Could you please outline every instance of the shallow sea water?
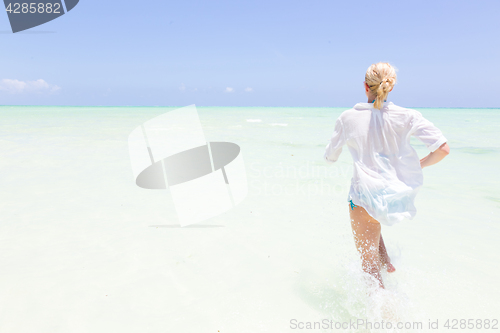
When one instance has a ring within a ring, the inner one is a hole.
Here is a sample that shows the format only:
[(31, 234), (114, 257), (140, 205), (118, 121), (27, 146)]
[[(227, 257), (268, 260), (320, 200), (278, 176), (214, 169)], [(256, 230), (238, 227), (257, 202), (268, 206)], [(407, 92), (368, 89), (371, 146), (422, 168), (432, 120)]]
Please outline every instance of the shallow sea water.
[[(376, 291), (361, 271), (349, 224), (347, 198), (353, 163), (346, 147), (335, 165), (323, 163), (322, 156), (337, 117), (348, 108), (287, 108), (197, 107), (207, 141), (230, 141), (240, 145), (248, 179), (248, 194), (244, 201), (230, 211), (196, 225), (180, 228), (169, 190), (147, 190), (135, 186), (127, 144), (129, 133), (143, 122), (177, 108), (105, 107), (1, 107), (0, 112), (0, 268), (0, 332), (291, 332), (295, 331), (328, 332), (430, 332), (443, 331), (447, 319), (468, 320), (500, 320), (499, 259), (500, 186), (498, 167), (500, 160), (500, 109), (417, 109), (444, 132), (452, 153), (441, 162), (424, 170), (424, 185), (416, 198), (417, 216), (391, 227), (383, 227), (382, 234), (397, 272), (383, 275), (387, 290)], [(428, 153), (424, 145), (416, 140), (411, 142), (421, 157)], [(380, 321), (403, 324), (403, 328), (381, 329)], [(428, 324), (437, 322), (439, 329), (430, 329)]]

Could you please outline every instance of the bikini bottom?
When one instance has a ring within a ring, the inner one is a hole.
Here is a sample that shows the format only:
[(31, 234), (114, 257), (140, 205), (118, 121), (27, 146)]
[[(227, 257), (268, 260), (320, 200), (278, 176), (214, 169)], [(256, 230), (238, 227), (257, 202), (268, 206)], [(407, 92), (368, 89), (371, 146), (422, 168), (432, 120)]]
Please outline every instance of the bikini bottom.
[(357, 206), (352, 202), (352, 198), (350, 201), (351, 210), (353, 210), (354, 207), (359, 207)]

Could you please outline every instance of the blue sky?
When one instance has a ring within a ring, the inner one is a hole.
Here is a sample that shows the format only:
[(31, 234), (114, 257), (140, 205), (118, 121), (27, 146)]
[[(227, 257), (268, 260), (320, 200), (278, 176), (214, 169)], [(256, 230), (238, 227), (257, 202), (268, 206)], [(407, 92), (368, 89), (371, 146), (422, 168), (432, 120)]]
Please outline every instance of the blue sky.
[(499, 107), (500, 47), (500, 1), (341, 1), (159, 1), (115, 1), (80, 0), (78, 6), (62, 17), (22, 33), (12, 34), (6, 13), (0, 14), (0, 105), (137, 105), (182, 106), (193, 104), (200, 106), (288, 106), (351, 107), (356, 103), (366, 101), (362, 85), (365, 71), (372, 62), (388, 61), (398, 68), (398, 83), (388, 99), (399, 105), (410, 107)]

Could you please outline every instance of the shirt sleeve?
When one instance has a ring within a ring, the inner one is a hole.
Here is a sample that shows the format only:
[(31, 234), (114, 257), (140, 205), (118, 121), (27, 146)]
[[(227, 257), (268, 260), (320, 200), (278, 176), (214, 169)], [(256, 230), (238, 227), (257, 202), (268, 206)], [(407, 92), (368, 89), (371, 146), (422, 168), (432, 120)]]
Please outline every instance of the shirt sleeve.
[(325, 161), (329, 163), (333, 163), (337, 161), (339, 156), (342, 151), (342, 146), (346, 143), (344, 130), (342, 122), (339, 117), (335, 124), (334, 132), (327, 146), (325, 151), (324, 156)]
[(447, 140), (442, 133), (433, 123), (428, 120), (424, 118), (420, 112), (416, 111), (412, 124), (410, 134), (414, 136), (425, 144), (428, 149), (433, 152), (438, 148), (444, 143), (448, 141)]

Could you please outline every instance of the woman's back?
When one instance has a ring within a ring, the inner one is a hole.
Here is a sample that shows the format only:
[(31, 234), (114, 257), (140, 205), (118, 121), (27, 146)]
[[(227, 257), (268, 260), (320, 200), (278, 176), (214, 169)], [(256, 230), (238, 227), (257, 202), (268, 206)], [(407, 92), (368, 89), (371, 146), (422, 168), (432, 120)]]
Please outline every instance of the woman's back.
[(373, 107), (373, 103), (358, 103), (353, 108), (342, 113), (338, 119), (335, 128), (335, 132), (327, 147), (324, 157), (329, 162), (336, 161), (345, 143), (348, 147), (354, 161), (354, 169), (348, 201), (352, 200), (356, 204), (365, 208), (369, 214), (383, 224), (391, 225), (405, 218), (412, 219), (415, 215), (414, 199), (423, 182), (423, 178), (418, 156), (416, 152), (410, 145), (410, 136), (415, 136), (427, 145), (428, 149), (433, 151), (446, 141), (440, 130), (422, 116), (418, 111), (397, 106), (390, 102), (385, 102), (380, 110)]
[[(359, 149), (362, 155), (368, 152), (374, 151), (389, 156), (398, 154), (399, 150), (404, 146), (406, 135), (409, 129), (408, 126), (411, 121), (411, 113), (406, 109), (398, 107), (391, 103), (386, 102), (381, 110), (374, 109), (372, 103), (357, 103), (354, 108), (344, 112), (341, 117), (347, 139), (346, 144), (350, 147)], [(370, 160), (366, 160), (366, 164), (372, 164)], [(371, 157), (369, 154), (364, 157)]]

